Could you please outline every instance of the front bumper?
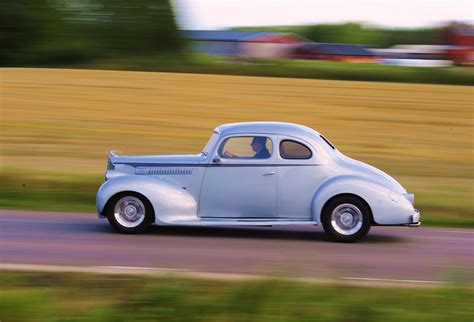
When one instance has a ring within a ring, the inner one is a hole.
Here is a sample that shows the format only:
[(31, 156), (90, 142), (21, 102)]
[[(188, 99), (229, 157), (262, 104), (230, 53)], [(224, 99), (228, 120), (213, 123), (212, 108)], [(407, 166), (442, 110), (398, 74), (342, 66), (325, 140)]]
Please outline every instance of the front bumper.
[(420, 216), (421, 218), (419, 210), (415, 209), (415, 211), (413, 215), (411, 217), (412, 219), (412, 223), (406, 224), (405, 225), (405, 226), (412, 227), (419, 227), (421, 225)]

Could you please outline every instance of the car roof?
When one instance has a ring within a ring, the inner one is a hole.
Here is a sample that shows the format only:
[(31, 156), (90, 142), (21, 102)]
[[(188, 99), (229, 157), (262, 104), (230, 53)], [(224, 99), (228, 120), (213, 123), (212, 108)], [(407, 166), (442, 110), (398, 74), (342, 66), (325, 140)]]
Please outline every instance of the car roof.
[(286, 135), (308, 140), (314, 140), (319, 134), (318, 132), (308, 127), (301, 125), (292, 123), (280, 122), (244, 122), (240, 123), (234, 123), (224, 124), (217, 127), (216, 131), (221, 135), (243, 134), (252, 133), (259, 134), (257, 133), (267, 134)]

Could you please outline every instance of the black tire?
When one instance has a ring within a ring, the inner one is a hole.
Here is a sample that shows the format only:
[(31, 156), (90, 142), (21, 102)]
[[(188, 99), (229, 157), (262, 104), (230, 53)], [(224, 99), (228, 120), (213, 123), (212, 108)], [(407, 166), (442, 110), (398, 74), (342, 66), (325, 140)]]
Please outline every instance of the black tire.
[(321, 216), (321, 221), (326, 233), (333, 241), (349, 243), (357, 241), (364, 237), (369, 232), (372, 221), (371, 211), (367, 204), (359, 197), (352, 195), (341, 195), (333, 198), (327, 202), (323, 209)]
[[(133, 192), (124, 192), (114, 195), (108, 202), (106, 208), (106, 216), (111, 226), (118, 232), (128, 234), (136, 234), (145, 232), (154, 221), (154, 211), (150, 202), (143, 195)], [(121, 211), (115, 212), (117, 206), (119, 211), (124, 204), (127, 207), (131, 207), (137, 210), (143, 208), (143, 215), (140, 215), (136, 221), (128, 220), (129, 218)], [(127, 222), (130, 226), (126, 226)], [(128, 200), (130, 203), (126, 204)]]

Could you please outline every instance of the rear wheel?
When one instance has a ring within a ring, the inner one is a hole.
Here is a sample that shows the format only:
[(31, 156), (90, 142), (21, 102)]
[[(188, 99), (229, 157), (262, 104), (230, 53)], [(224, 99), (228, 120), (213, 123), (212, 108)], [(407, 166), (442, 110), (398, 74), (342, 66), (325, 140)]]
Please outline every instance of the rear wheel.
[(371, 224), (371, 217), (370, 210), (364, 201), (355, 196), (347, 195), (345, 196), (339, 196), (332, 199), (326, 204), (323, 210), (321, 220), (325, 231), (334, 241), (341, 242), (354, 242), (361, 239), (363, 237), (369, 232)]
[(141, 233), (147, 230), (153, 221), (154, 217), (153, 209), (149, 201), (143, 196), (137, 193), (131, 192), (123, 192), (112, 197), (107, 206), (107, 217), (110, 224), (119, 232), (131, 234)]

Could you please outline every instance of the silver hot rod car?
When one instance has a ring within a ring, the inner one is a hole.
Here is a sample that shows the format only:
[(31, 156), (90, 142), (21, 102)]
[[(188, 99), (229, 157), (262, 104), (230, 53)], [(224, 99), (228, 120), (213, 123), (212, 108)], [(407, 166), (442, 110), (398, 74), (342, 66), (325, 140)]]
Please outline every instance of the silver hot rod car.
[(356, 241), (366, 235), (372, 225), (395, 225), (418, 226), (420, 222), (420, 214), (414, 207), (414, 195), (406, 191), (396, 180), (376, 168), (343, 155), (329, 140), (319, 133), (307, 127), (290, 123), (268, 122), (248, 122), (222, 125), (216, 128), (201, 153), (197, 155), (171, 155), (123, 156), (110, 153), (104, 182), (97, 193), (97, 208), (99, 217), (106, 218), (115, 229), (124, 233), (137, 233), (145, 231), (151, 224), (164, 225), (224, 226), (235, 225), (283, 225), (322, 224), (326, 233), (334, 240), (346, 242)]

